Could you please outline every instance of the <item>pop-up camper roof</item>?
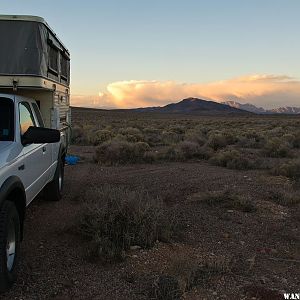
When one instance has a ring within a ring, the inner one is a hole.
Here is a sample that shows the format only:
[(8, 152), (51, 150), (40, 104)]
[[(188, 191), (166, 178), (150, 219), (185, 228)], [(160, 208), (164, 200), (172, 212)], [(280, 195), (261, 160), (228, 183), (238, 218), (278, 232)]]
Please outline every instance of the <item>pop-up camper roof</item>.
[(70, 56), (69, 52), (52, 30), (43, 18), (31, 16), (14, 16), (0, 15), (0, 76), (11, 76), (9, 77), (24, 76), (41, 77), (69, 87), (70, 77)]

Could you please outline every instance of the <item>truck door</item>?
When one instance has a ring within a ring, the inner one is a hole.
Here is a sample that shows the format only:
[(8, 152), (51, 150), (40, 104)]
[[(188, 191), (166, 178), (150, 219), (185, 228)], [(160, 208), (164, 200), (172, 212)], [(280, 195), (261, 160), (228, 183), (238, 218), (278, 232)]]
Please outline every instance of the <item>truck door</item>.
[[(53, 168), (50, 167), (53, 161), (56, 161), (54, 160), (53, 159), (53, 144), (43, 144), (43, 162), (45, 165), (45, 172), (46, 183), (51, 180), (51, 175), (53, 175)], [(38, 106), (36, 102), (31, 102), (31, 106), (34, 114), (35, 116), (36, 123), (38, 127), (45, 127), (43, 119), (40, 111)]]
[[(39, 193), (47, 182), (47, 169), (49, 168), (50, 162), (48, 162), (48, 157), (47, 150), (43, 144), (31, 144), (27, 145), (23, 145), (22, 152), (20, 156), (21, 158), (18, 168), (20, 176), (25, 187), (28, 202), (32, 201), (35, 196)], [(29, 102), (20, 102), (19, 105), (20, 132), (21, 137), (27, 130), (31, 126), (37, 126), (37, 124), (33, 114)], [(51, 152), (49, 155), (51, 156)]]

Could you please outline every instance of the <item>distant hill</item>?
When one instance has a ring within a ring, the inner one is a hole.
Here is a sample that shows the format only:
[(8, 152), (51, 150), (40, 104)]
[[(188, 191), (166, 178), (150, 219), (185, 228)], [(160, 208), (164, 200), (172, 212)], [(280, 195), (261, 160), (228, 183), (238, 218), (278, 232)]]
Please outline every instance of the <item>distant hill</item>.
[(136, 111), (145, 112), (171, 113), (182, 114), (207, 114), (211, 115), (218, 114), (250, 114), (247, 111), (227, 105), (219, 103), (213, 101), (209, 101), (196, 98), (187, 98), (177, 103), (173, 103), (162, 107), (153, 107), (133, 109)]
[(254, 113), (259, 114), (300, 114), (300, 107), (283, 107), (272, 109), (265, 109), (261, 107), (258, 107), (250, 103), (242, 104), (238, 102), (232, 101), (226, 101), (221, 103), (229, 106), (240, 109)]

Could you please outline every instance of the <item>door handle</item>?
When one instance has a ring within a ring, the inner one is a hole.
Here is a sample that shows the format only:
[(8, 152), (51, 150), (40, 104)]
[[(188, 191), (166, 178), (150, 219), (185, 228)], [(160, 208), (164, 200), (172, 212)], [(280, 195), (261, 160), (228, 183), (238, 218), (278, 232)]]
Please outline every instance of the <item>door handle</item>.
[(18, 169), (19, 171), (20, 169), (20, 171), (25, 169), (25, 165), (23, 164), (19, 166)]

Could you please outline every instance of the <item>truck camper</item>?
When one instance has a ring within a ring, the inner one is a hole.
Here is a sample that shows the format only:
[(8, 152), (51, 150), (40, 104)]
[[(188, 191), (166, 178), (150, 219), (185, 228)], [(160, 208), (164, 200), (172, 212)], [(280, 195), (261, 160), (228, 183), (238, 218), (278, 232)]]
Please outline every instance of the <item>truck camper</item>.
[(62, 197), (65, 158), (70, 138), (70, 63), (70, 53), (42, 17), (30, 16), (0, 15), (0, 38), (1, 42), (0, 51), (0, 292), (8, 291), (16, 279), (18, 262), (20, 258), (20, 242), (23, 237), (23, 228), (26, 208), (29, 204), (41, 191), (45, 191), (44, 196), (50, 200), (57, 201)]

